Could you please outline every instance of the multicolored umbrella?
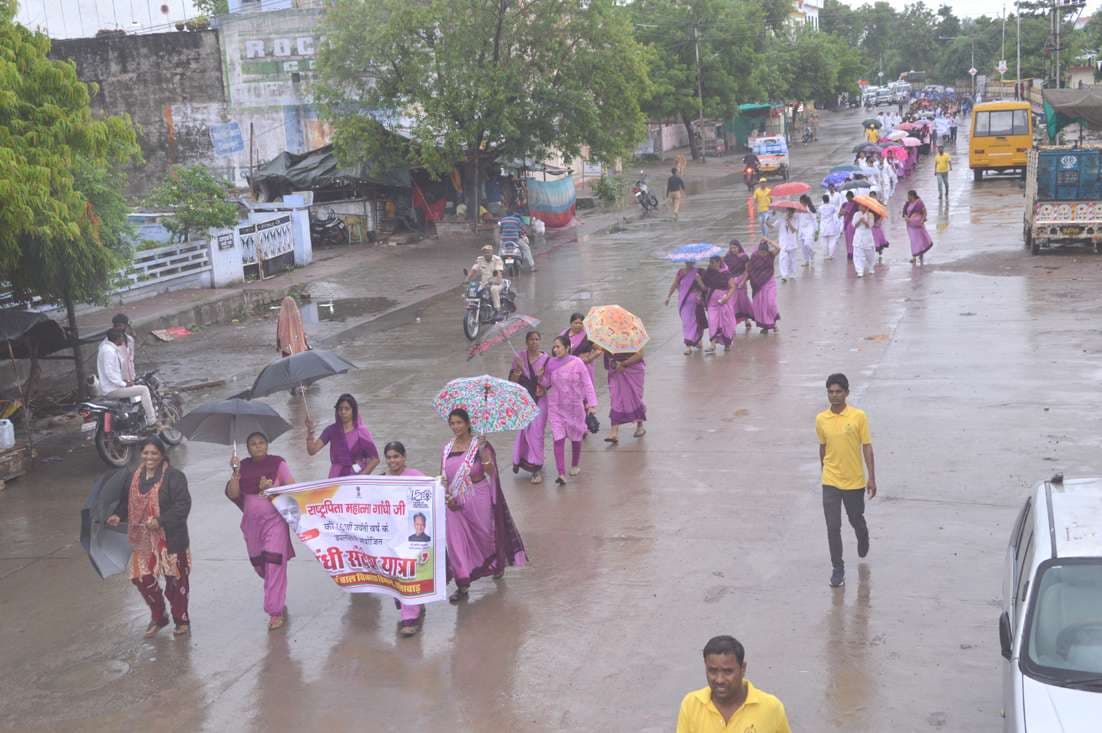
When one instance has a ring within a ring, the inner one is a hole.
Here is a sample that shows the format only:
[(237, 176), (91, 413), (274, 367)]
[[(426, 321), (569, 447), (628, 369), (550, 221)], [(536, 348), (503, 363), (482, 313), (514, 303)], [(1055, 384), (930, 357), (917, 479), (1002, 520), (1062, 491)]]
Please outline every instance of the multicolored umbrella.
[(509, 343), (515, 355), (516, 351), (509, 339), (521, 331), (537, 328), (541, 321), (536, 318), (525, 315), (517, 315), (495, 325), (488, 331), (486, 337), (480, 342), (471, 347), (468, 353), (467, 360), (471, 360), (474, 356), (484, 353), (494, 346), (504, 342)]
[(612, 354), (635, 353), (642, 349), (650, 339), (641, 320), (635, 315), (618, 305), (607, 305), (592, 307), (583, 322), (587, 337), (593, 343)]
[(770, 205), (770, 208), (775, 209), (790, 209), (799, 212), (807, 211), (806, 207), (802, 204), (796, 201), (781, 201), (779, 202), (775, 202)]
[(811, 185), (801, 182), (786, 182), (771, 188), (771, 196), (780, 196), (801, 195), (809, 192), (811, 189)]
[(445, 421), (454, 409), (463, 409), (470, 415), (472, 430), (477, 434), (483, 434), (523, 429), (536, 418), (540, 410), (527, 390), (519, 384), (488, 375), (482, 375), (477, 377), (456, 379), (449, 382), (434, 399), (433, 408)]
[(860, 195), (854, 196), (854, 201), (861, 206), (866, 208), (884, 218), (888, 217), (888, 210), (881, 202), (868, 196)]
[(708, 243), (692, 243), (681, 245), (665, 255), (665, 258), (674, 262), (694, 262), (706, 260), (715, 255), (722, 255), (725, 250), (721, 247)]

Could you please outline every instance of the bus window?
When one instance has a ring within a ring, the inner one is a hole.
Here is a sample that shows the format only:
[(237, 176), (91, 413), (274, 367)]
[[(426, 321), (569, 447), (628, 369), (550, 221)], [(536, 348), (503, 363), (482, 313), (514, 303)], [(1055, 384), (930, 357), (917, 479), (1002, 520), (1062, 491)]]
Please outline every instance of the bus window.
[(1028, 110), (996, 110), (976, 112), (975, 136), (998, 136), (1025, 135), (1029, 134)]

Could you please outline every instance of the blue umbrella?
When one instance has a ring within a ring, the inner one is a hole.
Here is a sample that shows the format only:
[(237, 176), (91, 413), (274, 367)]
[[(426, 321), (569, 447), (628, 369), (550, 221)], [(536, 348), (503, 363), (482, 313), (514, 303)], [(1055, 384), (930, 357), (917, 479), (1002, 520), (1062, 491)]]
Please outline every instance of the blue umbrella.
[(826, 188), (831, 185), (838, 186), (845, 182), (849, 177), (849, 172), (832, 172), (825, 177), (822, 182), (822, 188)]
[(690, 243), (678, 247), (669, 253), (665, 255), (665, 258), (674, 262), (695, 262), (705, 260), (713, 256), (721, 256), (724, 251), (721, 247), (708, 243)]

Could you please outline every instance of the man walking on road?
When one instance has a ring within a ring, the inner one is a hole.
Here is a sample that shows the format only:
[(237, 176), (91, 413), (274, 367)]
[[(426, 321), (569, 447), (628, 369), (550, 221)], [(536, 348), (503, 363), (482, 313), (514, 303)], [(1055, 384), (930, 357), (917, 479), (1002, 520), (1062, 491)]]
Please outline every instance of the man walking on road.
[[(816, 416), (815, 426), (820, 445), (819, 449), (822, 472), (822, 495), (830, 555), (833, 569), (829, 584), (833, 587), (843, 586), (845, 577), (841, 531), (841, 509), (844, 504), (848, 519), (856, 534), (858, 556), (863, 559), (869, 551), (869, 532), (864, 515), (865, 491), (871, 501), (877, 494), (873, 451), (867, 417), (864, 411), (846, 404), (849, 388), (848, 378), (843, 374), (835, 373), (827, 377), (826, 386), (830, 407)], [(865, 468), (867, 464), (868, 477), (866, 482)]]
[(769, 238), (769, 208), (772, 204), (771, 189), (767, 186), (767, 178), (763, 177), (759, 179), (759, 184), (752, 194), (755, 204), (756, 215), (760, 229), (763, 238)]
[(755, 687), (745, 677), (746, 667), (744, 646), (732, 636), (715, 636), (708, 641), (703, 652), (708, 687), (688, 693), (683, 699), (678, 717), (676, 733), (719, 733), (726, 731), (741, 733), (791, 733), (784, 707), (779, 699)]
[(679, 220), (679, 213), (684, 194), (685, 185), (676, 168), (673, 168), (667, 182), (666, 197), (670, 200), (673, 214), (673, 218), (675, 222)]
[(939, 196), (939, 201), (944, 197), (948, 201), (949, 190), (948, 175), (952, 168), (951, 158), (944, 150), (944, 146), (938, 146), (938, 153), (935, 157), (934, 161), (935, 167), (935, 175), (937, 179)]

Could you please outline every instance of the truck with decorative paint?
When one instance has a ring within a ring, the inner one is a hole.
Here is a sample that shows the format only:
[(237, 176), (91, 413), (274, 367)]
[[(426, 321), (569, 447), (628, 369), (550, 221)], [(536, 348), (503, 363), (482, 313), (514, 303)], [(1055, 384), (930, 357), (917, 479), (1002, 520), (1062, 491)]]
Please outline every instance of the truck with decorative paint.
[(1028, 154), (1023, 232), (1025, 246), (1034, 254), (1038, 254), (1044, 249), (1070, 245), (1091, 246), (1102, 253), (1102, 183), (1099, 179), (1102, 160), (1102, 146), (1053, 145), (1049, 146), (1035, 146)]

